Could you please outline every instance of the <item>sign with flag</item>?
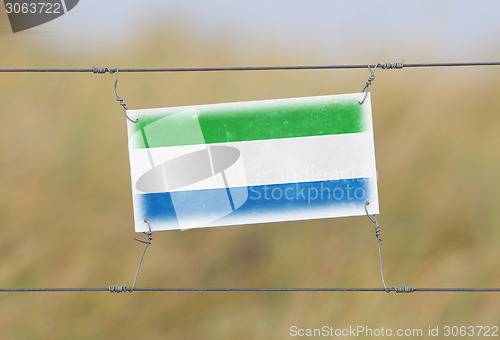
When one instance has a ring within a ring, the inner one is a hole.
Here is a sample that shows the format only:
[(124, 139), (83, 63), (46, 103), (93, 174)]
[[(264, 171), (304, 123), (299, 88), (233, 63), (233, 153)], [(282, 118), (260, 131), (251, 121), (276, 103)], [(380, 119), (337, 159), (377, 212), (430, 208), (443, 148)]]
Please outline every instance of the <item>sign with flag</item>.
[(364, 205), (367, 200), (370, 204), (370, 213), (378, 214), (378, 200), (370, 94), (362, 105), (357, 104), (365, 94), (353, 94), (286, 99), (127, 111), (131, 119), (139, 119), (138, 123), (128, 122), (129, 147), (135, 226), (135, 232), (148, 232), (147, 219), (153, 231), (313, 219), (365, 215)]

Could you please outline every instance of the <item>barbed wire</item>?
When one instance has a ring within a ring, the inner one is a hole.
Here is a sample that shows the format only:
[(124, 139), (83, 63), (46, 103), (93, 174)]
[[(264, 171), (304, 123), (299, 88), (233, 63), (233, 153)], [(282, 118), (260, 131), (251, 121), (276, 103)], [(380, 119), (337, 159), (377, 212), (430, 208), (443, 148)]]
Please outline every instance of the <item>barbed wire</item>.
[(117, 71), (122, 72), (202, 72), (229, 71), (256, 71), (279, 70), (316, 70), (339, 69), (362, 69), (378, 67), (384, 69), (418, 68), (431, 67), (454, 67), (477, 66), (500, 66), (500, 62), (458, 62), (436, 63), (410, 63), (398, 62), (396, 63), (355, 64), (331, 65), (310, 65), (288, 66), (247, 66), (225, 67), (191, 67), (169, 68), (127, 68), (105, 67), (81, 68), (1, 68), (0, 72), (9, 73), (14, 73), (18, 72), (23, 73), (82, 73), (113, 73)]

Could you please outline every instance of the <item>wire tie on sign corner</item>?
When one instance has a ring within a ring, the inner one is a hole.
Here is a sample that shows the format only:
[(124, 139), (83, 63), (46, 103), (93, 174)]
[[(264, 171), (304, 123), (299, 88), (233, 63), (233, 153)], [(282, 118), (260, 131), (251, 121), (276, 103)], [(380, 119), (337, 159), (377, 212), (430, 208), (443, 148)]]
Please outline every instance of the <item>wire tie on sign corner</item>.
[[(129, 121), (133, 123), (138, 123), (139, 121), (139, 119), (134, 120), (129, 117), (127, 113), (128, 108), (127, 107), (123, 100), (119, 95), (117, 91), (117, 86), (119, 78), (119, 71), (117, 67), (114, 72), (115, 72), (116, 72), (116, 76), (115, 85), (114, 84), (116, 99), (123, 108), (124, 112), (124, 114)], [(114, 73), (113, 72), (109, 72), (112, 73)]]
[(137, 241), (148, 245), (151, 244), (152, 236), (151, 237), (152, 233), (151, 226), (148, 219), (144, 219), (144, 221), (148, 226), (148, 230), (150, 230), (142, 233), (148, 236), (148, 239), (145, 241), (137, 238), (133, 238)]
[(117, 89), (117, 86), (119, 78), (119, 69), (117, 68), (101, 67), (93, 67), (92, 70), (94, 74), (103, 74), (108, 73), (112, 74), (116, 73), (116, 78), (114, 87), (115, 93), (115, 97), (116, 99), (123, 108), (124, 112), (124, 114), (129, 121), (133, 123), (138, 123), (139, 119), (134, 120), (130, 118), (127, 112), (128, 109), (126, 104), (123, 99), (119, 96)]
[(368, 65), (368, 68), (371, 74), (366, 82), (364, 87), (362, 91), (363, 94), (364, 92), (364, 96), (362, 100), (358, 102), (358, 105), (362, 105), (365, 101), (367, 97), (369, 90), (369, 86), (373, 84), (372, 83), (375, 78), (375, 72), (377, 68), (388, 69), (402, 69), (404, 66), (404, 59), (402, 62), (388, 63), (377, 63), (372, 69), (371, 65)]
[(147, 240), (145, 241), (137, 238), (133, 238), (137, 241), (145, 244), (145, 248), (144, 249), (139, 263), (137, 268), (132, 287), (130, 288), (129, 292), (133, 292), (135, 287), (140, 268), (142, 264), (144, 257), (149, 245), (150, 245), (153, 238), (152, 237), (152, 231), (151, 226), (147, 218), (145, 218), (144, 221), (148, 226), (148, 232), (142, 232), (147, 236)]
[(376, 64), (373, 69), (372, 69), (370, 65), (368, 65), (368, 68), (371, 74), (370, 75), (362, 91), (362, 93), (364, 93), (365, 94), (362, 100), (358, 102), (358, 105), (362, 105), (365, 101), (367, 97), (368, 93), (369, 86), (373, 83), (372, 82), (375, 78), (375, 72), (378, 66), (382, 64)]
[(384, 290), (388, 293), (392, 291), (399, 293), (412, 293), (415, 291), (415, 287), (395, 287), (387, 288), (384, 279), (382, 261), (381, 248), (380, 244), (382, 240), (380, 236), (381, 232), (380, 225), (375, 214), (374, 213), (371, 217), (367, 208), (370, 203), (366, 200), (364, 207), (366, 214), (370, 221), (375, 224), (375, 235), (377, 239), (378, 250), (379, 260), (380, 275)]
[(373, 215), (373, 217), (370, 216), (368, 212), (367, 207), (370, 203), (369, 201), (366, 201), (364, 207), (367, 216), (371, 221), (371, 222), (375, 224), (375, 235), (380, 243), (382, 240), (380, 236), (381, 232), (380, 225), (377, 220), (376, 215)]
[(133, 283), (131, 289), (126, 286), (109, 286), (108, 289), (109, 292), (114, 293), (130, 292), (131, 293), (134, 291), (139, 272), (141, 266), (147, 249), (150, 244), (151, 244), (152, 238), (152, 233), (151, 226), (148, 220), (149, 219), (144, 219), (144, 221), (148, 226), (148, 232), (143, 232), (144, 234), (148, 236), (147, 240), (143, 240), (136, 238), (133, 239), (137, 241), (145, 244), (145, 248), (144, 249), (139, 263), (136, 272)]

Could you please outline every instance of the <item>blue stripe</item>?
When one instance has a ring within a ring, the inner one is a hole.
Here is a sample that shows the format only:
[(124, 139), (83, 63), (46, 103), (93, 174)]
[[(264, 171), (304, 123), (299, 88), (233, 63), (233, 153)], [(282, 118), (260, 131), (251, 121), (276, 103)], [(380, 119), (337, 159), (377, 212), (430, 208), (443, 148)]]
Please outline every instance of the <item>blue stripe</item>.
[[(351, 179), (293, 183), (212, 189), (143, 194), (135, 195), (135, 199), (141, 208), (139, 213), (144, 216), (137, 216), (140, 220), (147, 218), (152, 224), (159, 223), (172, 229), (207, 225), (228, 225), (226, 221), (231, 220), (231, 224), (242, 224), (251, 223), (248, 219), (266, 220), (270, 222), (276, 220), (276, 216), (285, 216), (309, 210), (330, 210), (342, 207), (362, 207), (364, 203), (370, 196), (370, 181), (375, 179), (365, 178)], [(229, 189), (231, 194), (227, 195)]]

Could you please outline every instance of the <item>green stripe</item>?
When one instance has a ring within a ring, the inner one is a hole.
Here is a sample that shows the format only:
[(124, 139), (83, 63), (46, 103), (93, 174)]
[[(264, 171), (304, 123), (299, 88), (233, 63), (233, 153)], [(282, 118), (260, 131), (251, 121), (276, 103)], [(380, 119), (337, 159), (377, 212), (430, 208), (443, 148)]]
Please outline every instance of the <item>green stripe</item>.
[(149, 148), (149, 144), (146, 136), (145, 131), (146, 130), (142, 129), (140, 130), (142, 135), (144, 146), (145, 148)]
[(177, 146), (182, 145), (205, 144), (313, 136), (354, 133), (364, 131), (363, 106), (359, 106), (357, 99), (333, 99), (329, 97), (318, 97), (314, 99), (296, 100), (286, 100), (208, 105), (195, 107), (171, 108), (156, 110), (134, 111), (134, 117), (138, 117), (140, 122), (132, 126), (131, 146), (137, 148)]

